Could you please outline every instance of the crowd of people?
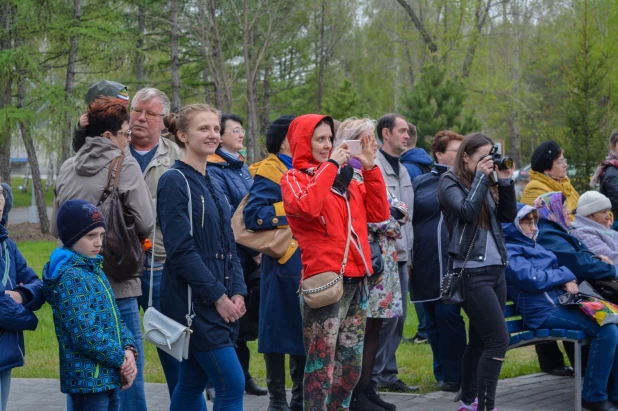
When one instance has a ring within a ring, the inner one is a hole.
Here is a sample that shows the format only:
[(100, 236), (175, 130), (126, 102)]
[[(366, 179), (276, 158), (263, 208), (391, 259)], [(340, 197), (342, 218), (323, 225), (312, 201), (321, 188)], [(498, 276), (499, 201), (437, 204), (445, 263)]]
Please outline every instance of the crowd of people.
[[(145, 410), (143, 328), (163, 335), (157, 351), (169, 392), (172, 410), (206, 410), (207, 397), (217, 410), (243, 410), (243, 395), (269, 395), (269, 411), (329, 410), (392, 411), (397, 407), (380, 397), (379, 391), (413, 392), (418, 389), (401, 380), (396, 355), (402, 341), (429, 342), (433, 355), (433, 372), (439, 390), (459, 393), (458, 411), (496, 410), (496, 388), (510, 340), (503, 312), (508, 297), (529, 329), (564, 328), (582, 330), (593, 341), (586, 351), (582, 406), (590, 410), (618, 410), (618, 327), (614, 324), (601, 325), (574, 306), (561, 304), (565, 293), (577, 294), (581, 281), (606, 285), (617, 279), (618, 243), (614, 214), (618, 208), (618, 131), (610, 136), (608, 157), (600, 163), (590, 183), (595, 189), (579, 195), (569, 181), (563, 149), (554, 140), (541, 143), (531, 156), (530, 181), (517, 204), (511, 168), (498, 164), (493, 139), (479, 132), (464, 136), (446, 129), (433, 136), (430, 155), (417, 146), (416, 128), (404, 116), (392, 113), (375, 120), (350, 118), (340, 122), (324, 114), (283, 115), (269, 126), (264, 144), (269, 156), (249, 166), (242, 155), (245, 133), (241, 117), (204, 104), (190, 104), (171, 114), (169, 97), (155, 88), (140, 89), (131, 100), (124, 84), (103, 80), (87, 90), (87, 112), (80, 117), (73, 136), (74, 155), (62, 165), (56, 183), (51, 233), (60, 240), (39, 278), (27, 264), (5, 227), (13, 201), (10, 185), (3, 183), (0, 201), (0, 345), (0, 411), (6, 410), (12, 369), (24, 365), (24, 331), (37, 328), (36, 311), (46, 302), (51, 305), (59, 348), (60, 384), (70, 410)], [(573, 374), (556, 343), (535, 345), (542, 371), (559, 375)], [(259, 386), (251, 375), (248, 342), (256, 340), (266, 366), (266, 389)], [(165, 324), (180, 324), (186, 336), (180, 359), (173, 348), (181, 333), (170, 334), (164, 325), (140, 320), (140, 310), (155, 310)], [(444, 300), (443, 280), (456, 273), (462, 279), (464, 300), (456, 305)], [(413, 303), (419, 322), (417, 335), (404, 338), (408, 303)], [(286, 354), (292, 383), (291, 402), (286, 397)], [(573, 359), (573, 346), (565, 343), (566, 354)], [(467, 334), (462, 309), (470, 321)]]

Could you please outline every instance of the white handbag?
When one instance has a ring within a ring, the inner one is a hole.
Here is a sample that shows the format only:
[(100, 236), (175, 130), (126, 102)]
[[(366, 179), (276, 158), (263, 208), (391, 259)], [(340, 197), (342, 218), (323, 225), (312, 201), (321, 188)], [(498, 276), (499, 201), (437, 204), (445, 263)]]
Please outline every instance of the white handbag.
[[(193, 318), (195, 314), (192, 314), (192, 291), (190, 286), (188, 286), (188, 309), (186, 317), (187, 325), (184, 325), (166, 316), (157, 310), (152, 306), (154, 253), (152, 253), (150, 273), (150, 285), (148, 307), (144, 315), (143, 320), (144, 332), (143, 336), (144, 340), (154, 344), (158, 348), (166, 352), (179, 361), (188, 358), (190, 337), (192, 333), (191, 327)], [(179, 172), (183, 177), (187, 183), (188, 197), (188, 209), (190, 220), (190, 234), (193, 235), (191, 193), (189, 185), (184, 174), (180, 171), (175, 169), (171, 169)], [(153, 244), (156, 239), (156, 223), (153, 238)]]

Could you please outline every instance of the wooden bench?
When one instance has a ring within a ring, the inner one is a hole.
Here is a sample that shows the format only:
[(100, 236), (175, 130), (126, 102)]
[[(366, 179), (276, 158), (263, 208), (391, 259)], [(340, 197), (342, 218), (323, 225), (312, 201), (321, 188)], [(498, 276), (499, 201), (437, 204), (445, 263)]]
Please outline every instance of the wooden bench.
[(575, 388), (575, 411), (581, 411), (581, 395), (582, 387), (581, 364), (581, 347), (590, 344), (590, 340), (583, 331), (563, 329), (544, 329), (530, 330), (525, 327), (521, 318), (516, 311), (513, 301), (507, 301), (504, 311), (504, 315), (510, 336), (509, 350), (526, 346), (534, 345), (551, 341), (562, 341), (571, 342), (575, 344), (574, 358), (575, 362), (574, 366)]

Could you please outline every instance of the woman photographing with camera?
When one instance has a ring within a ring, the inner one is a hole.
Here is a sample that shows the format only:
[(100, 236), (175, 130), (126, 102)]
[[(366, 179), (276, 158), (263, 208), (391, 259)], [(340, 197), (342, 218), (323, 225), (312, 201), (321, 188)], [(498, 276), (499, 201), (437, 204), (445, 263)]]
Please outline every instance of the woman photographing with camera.
[[(470, 320), (469, 343), (465, 351), (463, 360), (462, 397), (458, 411), (477, 410), (494, 410), (496, 388), (500, 372), (508, 346), (509, 336), (503, 314), (506, 297), (506, 288), (504, 268), (507, 263), (507, 255), (501, 223), (513, 222), (517, 214), (514, 185), (511, 179), (513, 172), (512, 168), (505, 169), (509, 160), (493, 154), (494, 143), (489, 137), (475, 132), (464, 139), (459, 149), (452, 169), (441, 177), (438, 189), (438, 198), (445, 217), (450, 239), (448, 272), (461, 273), (465, 298), (462, 305)], [(478, 397), (478, 407), (474, 397)]]

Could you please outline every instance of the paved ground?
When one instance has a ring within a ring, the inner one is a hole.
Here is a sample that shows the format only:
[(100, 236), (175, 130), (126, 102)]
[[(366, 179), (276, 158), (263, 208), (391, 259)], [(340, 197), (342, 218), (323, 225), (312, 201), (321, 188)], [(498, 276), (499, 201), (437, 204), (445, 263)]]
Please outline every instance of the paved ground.
[[(564, 377), (556, 377), (543, 374), (534, 374), (517, 378), (501, 380), (498, 389), (498, 406), (500, 411), (524, 411), (532, 410), (555, 411), (574, 410), (574, 378)], [(32, 411), (47, 410), (52, 411), (65, 409), (65, 396), (59, 392), (59, 381), (52, 379), (13, 379), (11, 389), (8, 406), (8, 411)], [(452, 411), (456, 410), (456, 405), (452, 400), (455, 394), (449, 393), (437, 392), (424, 395), (398, 394), (382, 394), (385, 400), (396, 404), (399, 411)], [(169, 400), (166, 386), (162, 384), (147, 383), (146, 388), (149, 411), (167, 411), (169, 407)], [(266, 411), (268, 403), (267, 397), (245, 396), (245, 411)], [(212, 403), (208, 403), (208, 407), (212, 410)]]
[[(9, 224), (16, 224), (20, 223), (29, 222), (29, 208), (23, 208), (13, 208), (9, 215)], [(53, 209), (48, 206), (47, 211), (49, 218), (51, 218)]]

